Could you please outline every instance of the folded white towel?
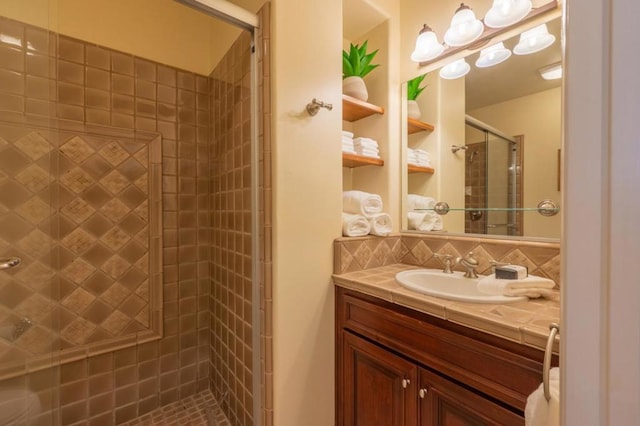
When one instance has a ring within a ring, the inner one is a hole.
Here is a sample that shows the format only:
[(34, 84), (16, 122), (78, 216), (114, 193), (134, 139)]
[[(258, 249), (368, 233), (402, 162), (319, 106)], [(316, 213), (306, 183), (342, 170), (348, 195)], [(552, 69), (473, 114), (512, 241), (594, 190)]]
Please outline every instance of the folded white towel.
[(560, 423), (559, 409), (560, 405), (560, 395), (559, 391), (560, 383), (558, 366), (550, 369), (549, 374), (549, 389), (550, 399), (548, 402), (544, 395), (543, 383), (527, 398), (525, 409), (525, 426), (558, 426)]
[(343, 146), (342, 148), (342, 152), (344, 153), (357, 155), (356, 151), (351, 148)]
[(432, 211), (420, 212), (408, 211), (408, 227), (410, 230), (429, 231), (437, 231), (442, 230), (443, 226), (442, 222), (442, 218), (436, 213)]
[(379, 213), (372, 216), (368, 218), (369, 223), (371, 227), (370, 234), (378, 236), (385, 236), (392, 232), (392, 223), (390, 215), (386, 213)]
[(365, 150), (356, 148), (355, 150), (358, 155), (365, 157), (376, 158), (380, 158), (380, 157), (379, 153), (371, 150), (363, 149)]
[(370, 222), (364, 216), (360, 215), (346, 213), (342, 212), (342, 230), (343, 236), (354, 237), (363, 236), (368, 235), (371, 230)]
[(356, 190), (343, 191), (343, 211), (347, 213), (364, 215), (367, 218), (378, 213), (382, 213), (383, 207), (382, 198), (378, 195)]
[(436, 201), (433, 197), (427, 197), (415, 194), (408, 194), (408, 210), (425, 209), (431, 209), (435, 207)]
[(358, 137), (353, 139), (355, 145), (359, 145), (365, 147), (370, 147), (377, 148), (378, 146), (378, 142), (374, 140), (369, 138)]
[(341, 137), (343, 144), (344, 142), (352, 144), (354, 143), (352, 138), (346, 136), (342, 136), (342, 139)]
[(491, 274), (481, 279), (478, 283), (477, 289), (484, 293), (494, 295), (517, 296), (526, 296), (530, 298), (535, 298), (544, 297), (553, 298), (554, 294), (551, 290), (555, 287), (555, 282), (547, 278), (530, 275), (525, 278), (517, 280), (499, 279), (495, 279), (495, 274)]
[(342, 131), (343, 138), (345, 136), (351, 139), (353, 138), (354, 134), (354, 133), (349, 131), (343, 130)]
[(354, 149), (357, 149), (355, 150), (364, 152), (373, 153), (379, 153), (379, 149), (378, 148), (370, 147), (364, 147), (357, 145), (354, 144)]

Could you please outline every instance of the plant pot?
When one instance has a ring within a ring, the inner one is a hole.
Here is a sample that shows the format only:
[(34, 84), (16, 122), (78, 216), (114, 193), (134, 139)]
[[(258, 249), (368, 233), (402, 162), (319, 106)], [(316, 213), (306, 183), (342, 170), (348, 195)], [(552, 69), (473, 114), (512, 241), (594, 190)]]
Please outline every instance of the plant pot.
[(343, 94), (347, 95), (366, 102), (368, 98), (368, 92), (364, 80), (360, 77), (354, 76), (343, 79)]
[(421, 117), (421, 111), (418, 104), (415, 100), (408, 100), (407, 103), (407, 116), (412, 119), (419, 120)]

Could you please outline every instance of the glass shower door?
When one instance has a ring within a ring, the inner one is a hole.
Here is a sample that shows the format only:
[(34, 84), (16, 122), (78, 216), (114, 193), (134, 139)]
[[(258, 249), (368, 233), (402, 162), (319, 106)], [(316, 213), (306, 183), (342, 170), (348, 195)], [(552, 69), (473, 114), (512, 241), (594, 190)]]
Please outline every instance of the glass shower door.
[(486, 234), (507, 235), (511, 235), (510, 230), (515, 227), (515, 217), (512, 211), (507, 210), (516, 206), (513, 192), (510, 184), (515, 174), (514, 158), (512, 147), (512, 143), (490, 132), (486, 132), (487, 138), (487, 167), (486, 206), (490, 209), (487, 213), (486, 230)]
[(55, 40), (48, 30), (49, 6), (45, 3), (36, 8), (32, 2), (1, 2), (0, 7), (0, 424), (56, 424), (57, 420), (52, 411), (58, 387), (57, 375), (34, 373), (47, 370), (57, 349), (54, 329), (58, 326), (58, 318), (53, 308), (57, 293), (53, 277), (53, 267), (60, 254), (55, 247), (56, 227), (54, 199), (58, 195), (51, 176), (56, 162), (56, 135), (51, 132), (50, 121), (52, 110), (52, 73), (55, 63), (54, 54)]

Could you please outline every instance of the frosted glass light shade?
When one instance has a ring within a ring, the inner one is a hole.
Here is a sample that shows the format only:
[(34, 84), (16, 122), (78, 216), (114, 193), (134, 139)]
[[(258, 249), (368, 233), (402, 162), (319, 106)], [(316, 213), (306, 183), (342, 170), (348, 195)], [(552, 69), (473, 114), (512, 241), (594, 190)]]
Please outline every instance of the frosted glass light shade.
[(444, 46), (438, 42), (435, 32), (425, 24), (417, 37), (415, 48), (411, 55), (411, 60), (415, 62), (425, 62), (433, 59), (439, 56), (444, 50)]
[(557, 63), (540, 69), (539, 72), (542, 78), (546, 80), (550, 80), (561, 79), (563, 74), (562, 63)]
[(470, 66), (463, 57), (441, 68), (439, 74), (441, 78), (450, 80), (459, 78), (465, 76), (470, 70)]
[(484, 21), (485, 25), (491, 28), (502, 28), (517, 23), (527, 15), (532, 10), (532, 4), (531, 0), (494, 0), (492, 6), (485, 16)]
[(512, 52), (504, 47), (504, 44), (501, 42), (481, 50), (480, 57), (476, 60), (475, 65), (480, 68), (484, 68), (496, 65), (507, 60), (511, 56)]
[(461, 4), (452, 19), (450, 26), (444, 36), (444, 40), (447, 45), (455, 47), (468, 44), (478, 39), (484, 30), (484, 26), (481, 21), (477, 19), (474, 12), (468, 6)]
[(550, 46), (555, 40), (555, 36), (549, 33), (546, 24), (542, 24), (538, 26), (526, 31), (521, 34), (518, 44), (513, 48), (513, 53), (517, 55), (525, 55), (538, 52)]

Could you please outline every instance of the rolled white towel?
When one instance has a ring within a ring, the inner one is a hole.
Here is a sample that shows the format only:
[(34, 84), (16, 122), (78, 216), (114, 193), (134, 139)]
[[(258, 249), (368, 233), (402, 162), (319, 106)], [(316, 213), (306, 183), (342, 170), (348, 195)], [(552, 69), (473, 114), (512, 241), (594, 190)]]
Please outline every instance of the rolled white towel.
[(484, 293), (494, 295), (517, 296), (526, 296), (530, 298), (535, 298), (544, 297), (553, 298), (555, 293), (551, 291), (555, 286), (555, 282), (547, 278), (530, 275), (525, 278), (517, 280), (501, 279), (496, 279), (494, 273), (483, 278), (479, 281), (477, 286), (478, 290)]
[(443, 226), (441, 217), (436, 213), (432, 211), (423, 212), (419, 212), (410, 211), (408, 214), (408, 227), (410, 230), (429, 231), (435, 231), (442, 230)]
[(343, 212), (362, 215), (368, 218), (377, 213), (382, 213), (383, 207), (382, 198), (378, 195), (356, 190), (343, 191)]
[(415, 194), (408, 194), (408, 210), (425, 209), (431, 209), (435, 207), (436, 201), (433, 197), (427, 197)]
[(544, 385), (541, 383), (537, 389), (527, 398), (525, 409), (525, 426), (558, 426), (560, 423), (559, 409), (560, 405), (560, 394), (559, 390), (560, 386), (559, 370), (558, 366), (550, 369), (549, 374), (549, 388), (550, 400), (547, 401), (544, 394)]
[(392, 221), (390, 215), (386, 213), (380, 213), (371, 216), (368, 219), (371, 229), (370, 234), (378, 236), (386, 236), (390, 234), (392, 230)]
[(342, 230), (343, 236), (356, 237), (368, 235), (371, 230), (370, 222), (364, 216), (360, 215), (346, 213), (342, 212)]

